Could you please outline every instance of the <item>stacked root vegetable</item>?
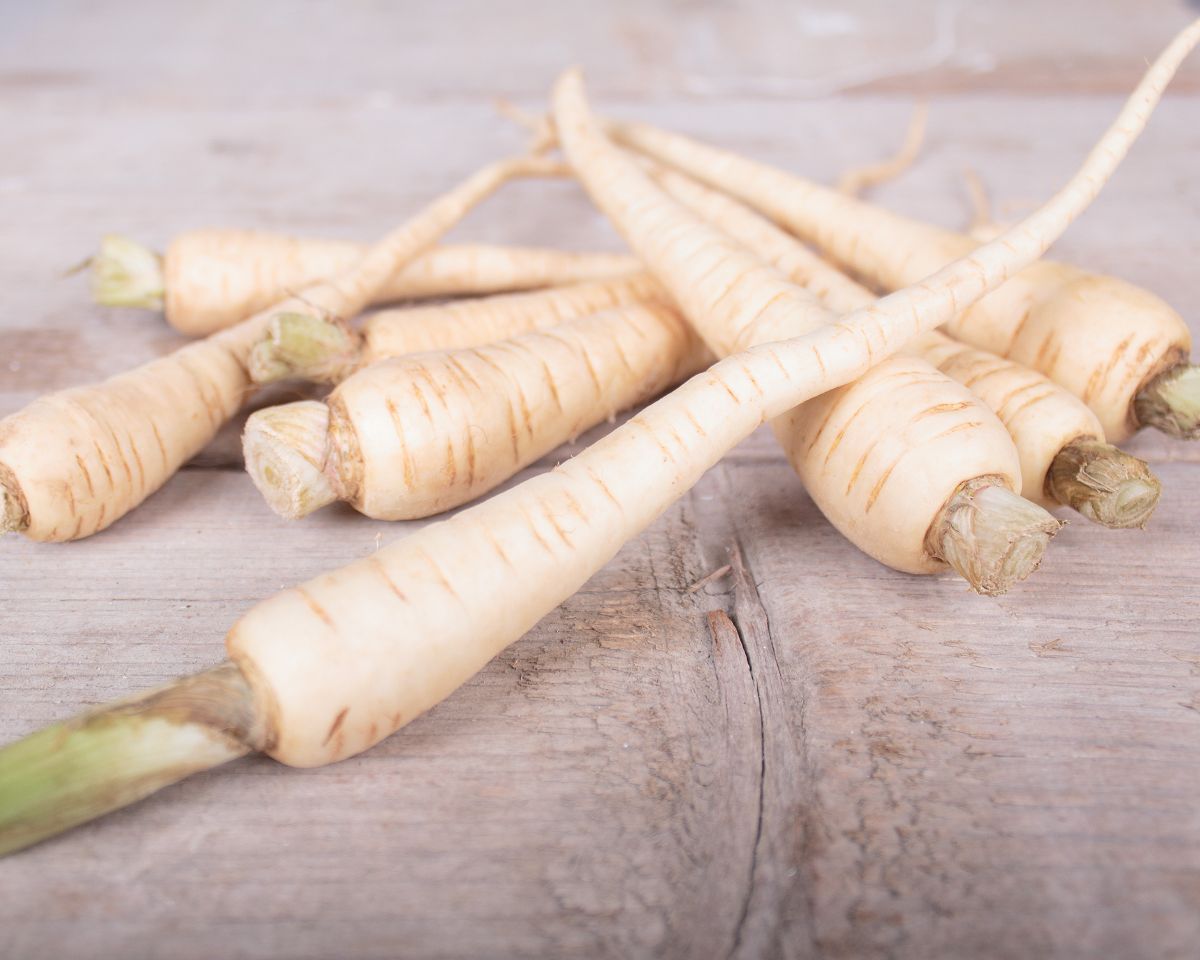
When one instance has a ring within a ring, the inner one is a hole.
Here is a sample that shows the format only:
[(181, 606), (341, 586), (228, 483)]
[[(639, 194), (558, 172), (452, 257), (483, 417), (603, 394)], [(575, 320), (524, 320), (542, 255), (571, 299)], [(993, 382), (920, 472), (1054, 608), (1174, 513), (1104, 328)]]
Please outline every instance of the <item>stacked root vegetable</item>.
[[(164, 309), (172, 325), (204, 339), (106, 382), (46, 396), (0, 422), (0, 504), (4, 529), (45, 541), (75, 540), (106, 528), (156, 490), (244, 406), (260, 384), (292, 377), (333, 385), (325, 399), (265, 408), (248, 418), (243, 442), (249, 474), (275, 512), (296, 520), (338, 499), (377, 519), (425, 518), (481, 497), (555, 447), (619, 412), (659, 397), (574, 458), (352, 564), (264, 600), (231, 627), (225, 663), (162, 688), (84, 714), (0, 749), (0, 853), (11, 852), (251, 750), (299, 767), (330, 763), (365, 750), (448, 695), (573, 592), (737, 443), (768, 422), (808, 494), (850, 542), (882, 563), (914, 575), (953, 569), (978, 593), (999, 594), (1034, 571), (1060, 523), (1049, 511), (1064, 507), (1107, 527), (1143, 527), (1158, 501), (1159, 484), (1144, 463), (1112, 446), (1145, 426), (1187, 439), (1200, 433), (1200, 370), (1190, 365), (1187, 325), (1159, 297), (1124, 282), (1040, 257), (1098, 193), (1143, 128), (1172, 74), (1200, 38), (1200, 20), (1170, 43), (1075, 175), (1036, 212), (985, 242), (892, 214), (843, 192), (664, 130), (596, 118), (577, 70), (560, 77), (531, 153), (487, 165), (372, 246), (290, 239), (237, 231), (179, 236), (161, 258), (127, 240), (109, 239), (95, 262), (101, 302)], [(574, 176), (629, 243), (631, 256), (435, 244), (470, 209), (513, 177)], [(383, 310), (357, 320), (370, 304), (425, 297), (452, 300)]]

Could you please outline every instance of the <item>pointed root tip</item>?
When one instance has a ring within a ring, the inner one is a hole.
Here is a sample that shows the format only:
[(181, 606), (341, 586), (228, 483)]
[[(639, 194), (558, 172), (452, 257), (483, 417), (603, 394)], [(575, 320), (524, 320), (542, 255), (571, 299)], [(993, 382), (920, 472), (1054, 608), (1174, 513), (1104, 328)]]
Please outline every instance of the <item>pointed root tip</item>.
[(285, 519), (299, 519), (338, 499), (338, 495), (325, 470), (329, 417), (328, 407), (320, 401), (302, 401), (259, 410), (247, 420), (243, 436), (243, 445), (246, 469), (255, 485), (274, 512)]
[(251, 350), (248, 362), (249, 374), (256, 384), (266, 384), (292, 378), (299, 378), (319, 382), (336, 383), (350, 374), (359, 359), (361, 339), (347, 325), (335, 319), (303, 313), (278, 313), (271, 318), (266, 337)]
[(109, 234), (102, 239), (98, 253), (91, 261), (92, 296), (95, 302), (103, 306), (130, 307), (159, 310), (163, 307), (164, 287), (161, 257), (147, 247), (119, 235)]
[(1143, 388), (1134, 401), (1134, 413), (1139, 426), (1152, 427), (1178, 439), (1189, 440), (1200, 439), (1200, 366), (1188, 363), (1183, 363), (1155, 377)]
[(1039, 566), (1050, 541), (1063, 525), (1045, 510), (1013, 492), (998, 478), (978, 478), (963, 484), (943, 509), (931, 531), (933, 540), (931, 552), (954, 568), (976, 592), (989, 596), (1001, 595), (1033, 573)]
[(1047, 476), (1046, 493), (1052, 499), (1074, 509), (1089, 520), (1113, 529), (1144, 528), (1154, 511), (1161, 495), (1161, 484), (1145, 462), (1101, 441), (1084, 439), (1067, 444), (1055, 459)]

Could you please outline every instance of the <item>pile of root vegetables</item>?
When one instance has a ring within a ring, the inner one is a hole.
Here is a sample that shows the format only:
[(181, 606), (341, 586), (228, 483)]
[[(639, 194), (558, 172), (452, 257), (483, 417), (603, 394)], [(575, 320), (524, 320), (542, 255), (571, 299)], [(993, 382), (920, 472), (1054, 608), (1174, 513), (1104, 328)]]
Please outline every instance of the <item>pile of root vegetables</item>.
[[(664, 130), (594, 116), (578, 70), (557, 80), (547, 117), (525, 118), (536, 136), (529, 153), (488, 164), (370, 247), (222, 230), (178, 236), (162, 258), (129, 241), (110, 237), (95, 261), (97, 299), (108, 304), (164, 309), (174, 327), (200, 338), (175, 352), (102, 383), (47, 395), (0, 422), (0, 500), (3, 528), (42, 541), (70, 541), (104, 530), (154, 492), (269, 382), (298, 378), (332, 386), (325, 398), (267, 407), (250, 416), (243, 435), (247, 472), (273, 510), (295, 520), (338, 500), (376, 519), (425, 518), (479, 499), (547, 452), (617, 413), (656, 399), (576, 457), (351, 564), (264, 600), (229, 630), (226, 663), (46, 729), (0, 750), (0, 854), (13, 851), (142, 797), (189, 774), (255, 750), (297, 767), (325, 764), (362, 752), (444, 698), (572, 593), (757, 426), (769, 424), (809, 495), (851, 543), (886, 565), (915, 575), (953, 568), (977, 592), (999, 594), (1034, 571), (1060, 523), (1048, 510), (1064, 507), (1107, 527), (1143, 527), (1157, 503), (1160, 485), (1144, 463), (1113, 446), (1146, 426), (1186, 439), (1200, 434), (1200, 369), (1189, 364), (1189, 329), (1162, 299), (1122, 281), (1040, 257), (1097, 195), (1143, 128), (1170, 78), (1200, 37), (1200, 20), (1168, 45), (1076, 174), (1036, 212), (986, 241), (895, 215), (841, 191)], [(435, 246), (475, 205), (515, 177), (573, 176), (629, 243), (629, 256), (498, 246)], [(426, 303), (363, 313), (374, 304), (425, 299)]]

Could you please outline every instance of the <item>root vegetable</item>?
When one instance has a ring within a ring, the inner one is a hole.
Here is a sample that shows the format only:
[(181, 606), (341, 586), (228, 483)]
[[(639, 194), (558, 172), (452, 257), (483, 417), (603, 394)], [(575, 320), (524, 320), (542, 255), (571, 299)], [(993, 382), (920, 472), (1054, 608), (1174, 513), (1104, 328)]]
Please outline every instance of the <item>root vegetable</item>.
[(293, 520), (337, 499), (349, 502), (360, 512), (378, 519), (398, 520), (425, 517), (456, 507), (489, 491), (544, 454), (619, 411), (649, 399), (713, 360), (673, 307), (649, 302), (620, 308), (474, 348), (409, 355), (375, 363), (343, 381), (326, 402), (293, 403), (259, 411), (248, 420), (244, 436), (247, 470), (275, 512)]
[(613, 308), (665, 296), (657, 282), (644, 272), (611, 279), (593, 281), (528, 293), (508, 294), (432, 306), (397, 308), (377, 312), (366, 319), (360, 333), (339, 320), (305, 315), (276, 315), (250, 357), (250, 373), (255, 382), (262, 384), (292, 377), (332, 383), (340, 382), (353, 372), (379, 360), (419, 352), (477, 346)]
[[(194, 336), (209, 335), (282, 300), (292, 292), (346, 272), (367, 252), (367, 244), (308, 239), (248, 230), (196, 230), (173, 237), (161, 258), (145, 247), (117, 235), (106, 236), (92, 264), (94, 300), (104, 305), (165, 309), (166, 320), (179, 331)], [(536, 248), (472, 245), (437, 247), (421, 255), (389, 277), (376, 294), (373, 302), (493, 293), (561, 285), (638, 271), (640, 263), (625, 254), (578, 253)]]
[[(1179, 438), (1200, 436), (1200, 372), (1187, 363), (1192, 341), (1186, 324), (1171, 307), (1153, 294), (1115, 278), (1093, 274), (1065, 264), (1041, 261), (1008, 280), (995, 294), (953, 316), (946, 330), (958, 339), (1036, 369), (1081, 398), (1097, 413), (1109, 441), (1120, 442), (1141, 426), (1153, 426)], [(890, 290), (916, 283), (950, 260), (968, 256), (977, 245), (973, 238), (900, 216), (799, 177), (730, 152), (641, 124), (611, 124), (610, 131), (618, 141), (751, 204), (871, 283)], [(1181, 36), (1185, 47), (1200, 39), (1200, 27), (1193, 23)]]
[[(1003, 235), (923, 282), (804, 338), (756, 346), (713, 365), (571, 460), (448, 520), (425, 527), (370, 556), (270, 598), (244, 615), (227, 636), (227, 651), (241, 675), (220, 674), (227, 695), (207, 698), (226, 707), (218, 717), (166, 712), (145, 701), (114, 705), (0, 750), (0, 854), (11, 851), (125, 803), (125, 779), (156, 786), (229, 756), (197, 756), (194, 764), (179, 763), (199, 735), (225, 736), (241, 728), (240, 744), (299, 767), (330, 763), (361, 752), (443, 699), (571, 594), (754, 428), (809, 399), (861, 376), (876, 362), (986, 293), (1039, 255), (1089, 203), (1127, 151), (1184, 52), (1178, 39), (1161, 56), (1077, 175), (1040, 210)], [(560, 131), (588, 185), (669, 289), (694, 278), (679, 269), (689, 261), (734, 281), (756, 265), (752, 257), (672, 203), (606, 142), (589, 119), (577, 75), (559, 82)], [(153, 722), (163, 761), (158, 771), (138, 743), (147, 720)], [(73, 741), (76, 730), (107, 729), (103, 748), (82, 753)], [(101, 770), (100, 790), (80, 782)], [(771, 303), (757, 302), (757, 311), (766, 316)]]
[(47, 395), (0, 422), (0, 485), (3, 489), (4, 530), (17, 530), (38, 541), (76, 540), (105, 528), (159, 488), (180, 466), (207, 444), (244, 403), (252, 389), (246, 368), (248, 352), (262, 337), (275, 312), (347, 317), (358, 313), (399, 267), (427, 248), (480, 201), (514, 176), (546, 174), (560, 169), (544, 159), (523, 157), (499, 162), (483, 168), (377, 244), (356, 265), (334, 281), (322, 282), (228, 329), (102, 383)]
[[(1040, 506), (1066, 505), (1109, 527), (1143, 527), (1157, 504), (1162, 488), (1145, 463), (1104, 442), (1100, 421), (1083, 402), (1033, 370), (958, 342), (938, 331), (928, 331), (904, 348), (919, 367), (911, 373), (928, 386), (928, 408), (911, 410), (904, 407), (903, 376), (884, 380), (887, 365), (902, 367), (904, 358), (892, 358), (873, 369), (862, 381), (815, 400), (792, 412), (776, 431), (801, 477), (813, 477), (814, 498), (819, 504), (836, 503), (837, 491), (821, 489), (830, 465), (810, 426), (814, 417), (828, 418), (825, 435), (839, 436), (837, 451), (844, 461), (848, 445), (833, 428), (840, 421), (839, 406), (850, 412), (861, 444), (869, 444), (928, 419), (928, 410), (954, 408), (953, 396), (936, 397), (936, 379), (929, 376), (931, 366), (967, 389), (1000, 419), (1020, 458), (1021, 495)], [(654, 177), (675, 197), (784, 272), (793, 281), (810, 289), (839, 314), (869, 306), (877, 297), (805, 248), (799, 241), (729, 197), (672, 170), (658, 168)], [(951, 481), (953, 465), (962, 459), (956, 432), (947, 451), (910, 446), (887, 482), (906, 487), (905, 471), (916, 471), (913, 488), (931, 485), (920, 473), (936, 465), (934, 488)], [(888, 522), (870, 540), (884, 542), (907, 528), (910, 541), (917, 532), (912, 524), (921, 511), (937, 510), (940, 502), (922, 501)], [(865, 534), (882, 521), (860, 503), (841, 505), (839, 529), (851, 526)], [(870, 406), (871, 381), (888, 382), (890, 392)], [(986, 424), (978, 424), (979, 440), (986, 442)], [(865, 414), (869, 409), (881, 419), (876, 424)]]

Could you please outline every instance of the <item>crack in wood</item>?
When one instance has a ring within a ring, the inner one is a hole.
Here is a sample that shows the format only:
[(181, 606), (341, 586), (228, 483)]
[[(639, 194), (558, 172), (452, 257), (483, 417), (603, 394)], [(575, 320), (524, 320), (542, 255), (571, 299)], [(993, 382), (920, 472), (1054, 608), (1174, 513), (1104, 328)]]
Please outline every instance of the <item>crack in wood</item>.
[(713, 636), (715, 660), (729, 662), (731, 654), (718, 648), (737, 642), (738, 666), (742, 674), (757, 748), (755, 788), (757, 808), (745, 890), (728, 953), (729, 958), (810, 955), (814, 952), (813, 909), (801, 868), (811, 848), (809, 832), (805, 827), (812, 795), (791, 727), (789, 704), (770, 629), (769, 619), (737, 543), (729, 549), (734, 586), (733, 620), (721, 610), (709, 613), (709, 626)]

